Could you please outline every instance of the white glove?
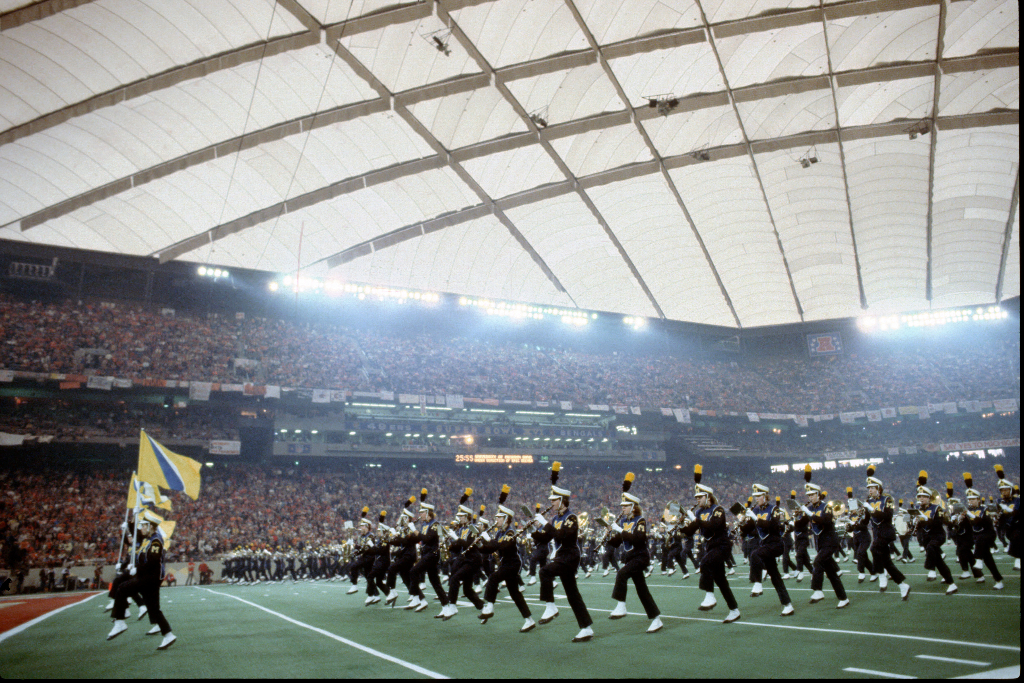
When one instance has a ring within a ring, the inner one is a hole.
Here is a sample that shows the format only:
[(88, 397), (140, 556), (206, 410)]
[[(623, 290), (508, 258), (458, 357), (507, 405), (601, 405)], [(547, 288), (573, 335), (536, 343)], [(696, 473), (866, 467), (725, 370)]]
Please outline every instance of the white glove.
[(127, 532), (127, 522), (122, 522), (120, 526), (122, 532)]
[(745, 513), (745, 516), (750, 519), (756, 521), (757, 517), (755, 513), (754, 514), (752, 510), (748, 509), (747, 509)]
[(1000, 504), (1000, 507), (1003, 511), (1004, 512), (1008, 514), (1012, 513), (1012, 508), (1008, 505), (1004, 504)]
[(410, 522), (406, 524), (409, 531), (414, 533), (417, 531), (416, 526), (412, 523)]
[(850, 512), (856, 512), (859, 508), (858, 504), (856, 500), (857, 499), (851, 499), (848, 506)]
[(547, 524), (547, 520), (539, 514), (535, 514), (534, 520), (541, 528)]
[(446, 529), (446, 532), (449, 538), (454, 541), (458, 539), (458, 536), (450, 529)]
[(115, 572), (120, 572), (122, 568), (122, 564), (119, 562), (115, 564)]
[(806, 516), (813, 516), (813, 514), (810, 510), (806, 505), (804, 505), (800, 508)]
[(691, 522), (695, 520), (697, 518), (691, 510), (686, 510), (686, 515), (687, 519)]
[(483, 532), (479, 535), (484, 541), (489, 542), (491, 541), (491, 538), (487, 532)]
[(622, 532), (622, 528), (617, 525), (617, 524), (613, 522), (610, 526), (611, 529), (616, 533), (620, 533)]
[(137, 571), (137, 568), (133, 566), (134, 567), (130, 567), (129, 572), (129, 573), (131, 576), (135, 576)]

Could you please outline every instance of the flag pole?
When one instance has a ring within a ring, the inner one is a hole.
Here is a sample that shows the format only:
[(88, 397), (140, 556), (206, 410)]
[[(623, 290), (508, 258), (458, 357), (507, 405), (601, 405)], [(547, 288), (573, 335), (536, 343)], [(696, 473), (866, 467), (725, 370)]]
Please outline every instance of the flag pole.
[(121, 540), (119, 545), (119, 549), (118, 564), (120, 564), (122, 559), (124, 546), (125, 537), (127, 533), (128, 511), (129, 509), (126, 507), (124, 524), (122, 528), (122, 535)]

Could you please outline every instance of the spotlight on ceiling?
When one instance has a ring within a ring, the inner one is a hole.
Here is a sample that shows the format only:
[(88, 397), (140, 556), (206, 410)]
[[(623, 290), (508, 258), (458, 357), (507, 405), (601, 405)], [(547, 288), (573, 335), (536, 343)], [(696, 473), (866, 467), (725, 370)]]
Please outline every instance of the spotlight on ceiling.
[(667, 94), (654, 96), (643, 96), (648, 102), (648, 108), (657, 109), (658, 113), (666, 117), (673, 109), (677, 107), (679, 103), (679, 99), (671, 93)]
[(531, 121), (540, 128), (546, 128), (548, 124), (547, 120), (539, 114), (530, 114)]
[(920, 135), (928, 135), (931, 131), (930, 121), (923, 121), (908, 130), (908, 135), (910, 140), (916, 139)]
[(800, 159), (800, 165), (804, 168), (808, 168), (813, 164), (818, 163), (818, 158), (815, 156), (805, 156)]
[(706, 150), (697, 150), (691, 153), (691, 157), (697, 161), (710, 161), (710, 153)]
[(451, 56), (451, 51), (446, 41), (436, 35), (432, 36), (432, 40), (435, 45), (435, 48), (446, 56)]

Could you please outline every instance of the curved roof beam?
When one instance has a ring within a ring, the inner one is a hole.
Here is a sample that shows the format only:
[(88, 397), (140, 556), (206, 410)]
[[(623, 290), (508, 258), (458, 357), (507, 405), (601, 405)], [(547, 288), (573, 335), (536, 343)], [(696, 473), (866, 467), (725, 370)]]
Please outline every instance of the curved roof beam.
[[(391, 108), (391, 97), (336, 107), (225, 140), (81, 193), (4, 225), (0, 229), (17, 225), (24, 231), (134, 187), (205, 162), (308, 130), (382, 112)], [(626, 111), (613, 112), (550, 126), (539, 133), (542, 141), (627, 124), (632, 118), (641, 121), (661, 115), (645, 105)], [(478, 73), (401, 92), (393, 96), (396, 107), (408, 107), (418, 102), (481, 88), (489, 83), (489, 75)], [(835, 74), (836, 86), (896, 80), (933, 74), (936, 67), (933, 61), (896, 66), (874, 67)], [(737, 102), (744, 102), (830, 87), (828, 75), (797, 78), (779, 83), (753, 85), (732, 91)], [(537, 141), (535, 125), (530, 132), (516, 134), (451, 151), (461, 161), (483, 155), (525, 146)], [(996, 54), (943, 60), (944, 72), (962, 72), (1018, 65), (1019, 53), (1014, 50)], [(667, 114), (671, 116), (728, 104), (728, 93), (724, 92), (693, 95), (680, 99), (680, 105)], [(565, 61), (578, 59), (579, 55), (548, 58), (495, 71), (496, 84), (513, 70), (518, 74), (527, 66), (537, 74), (568, 68)], [(368, 73), (365, 68), (358, 72), (366, 79)], [(0, 140), (3, 144), (6, 133), (1, 133)]]
[(1005, 271), (1011, 243), (1015, 217), (1019, 205), (1020, 179), (1020, 170), (1018, 166), (1003, 240), (1003, 244), (995, 294), (995, 301), (998, 302), (1002, 301), (1002, 297)]
[[(926, 261), (925, 298), (930, 304), (933, 298), (933, 265), (932, 261), (935, 166), (937, 143), (937, 135), (931, 133), (929, 143), (929, 161), (926, 224)], [(936, 65), (933, 90), (933, 105), (930, 120), (930, 130), (933, 131), (938, 113), (940, 102), (941, 78), (943, 62), (944, 40), (946, 26), (947, 10), (947, 3), (940, 3), (936, 55), (935, 61)], [(1012, 223), (1012, 212), (1010, 220)]]
[[(358, 190), (445, 166), (448, 159), (437, 156), (407, 162), (332, 184), (220, 225), (157, 252), (161, 262), (166, 262), (209, 243), (285, 214)], [(569, 180), (529, 190), (406, 226), (358, 244), (314, 262), (326, 262), (332, 268), (372, 252), (418, 236), (470, 221), (497, 210), (505, 211), (515, 207), (575, 192), (575, 188)], [(800, 149), (816, 144), (838, 143), (838, 132), (833, 129), (750, 143), (755, 154), (786, 149)], [(611, 169), (579, 178), (578, 186), (584, 189), (661, 172), (656, 160)], [(998, 112), (963, 116), (941, 117), (936, 121), (939, 128), (947, 130), (1018, 124), (1018, 112)], [(843, 132), (845, 141), (886, 137), (906, 133), (907, 122), (899, 121), (847, 128)], [(743, 143), (708, 149), (713, 160), (746, 155), (747, 151)], [(662, 159), (665, 166), (670, 169), (701, 163), (688, 153)], [(460, 160), (460, 151), (450, 154), (453, 160)]]
[(42, 2), (36, 2), (0, 15), (0, 31), (4, 31), (27, 23), (34, 22), (70, 9), (93, 2), (95, 0), (46, 0)]

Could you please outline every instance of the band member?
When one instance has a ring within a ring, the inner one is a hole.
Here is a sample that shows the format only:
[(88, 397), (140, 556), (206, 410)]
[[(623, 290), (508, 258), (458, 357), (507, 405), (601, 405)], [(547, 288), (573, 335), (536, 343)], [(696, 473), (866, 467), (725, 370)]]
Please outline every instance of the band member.
[[(529, 579), (527, 585), (532, 587), (536, 582), (536, 572), (546, 564), (549, 556), (550, 548), (548, 543), (534, 543), (534, 547), (529, 559), (529, 567), (528, 571)], [(535, 514), (541, 513), (541, 503), (535, 504)]]
[(533, 520), (541, 528), (532, 535), (538, 544), (553, 540), (555, 548), (554, 556), (540, 571), (540, 600), (547, 604), (539, 624), (546, 624), (558, 616), (559, 611), (554, 602), (553, 583), (556, 577), (560, 579), (570, 605), (581, 629), (571, 642), (586, 642), (593, 638), (592, 620), (577, 587), (576, 574), (579, 564), (579, 549), (578, 542), (579, 524), (576, 516), (569, 509), (571, 491), (556, 486), (561, 465), (556, 461), (552, 467), (550, 500), (556, 510), (550, 523), (538, 513)]
[(349, 574), (352, 586), (346, 594), (353, 594), (358, 591), (357, 584), (358, 578), (361, 571), (367, 579), (367, 595), (372, 597), (376, 592), (376, 588), (369, 580), (368, 576), (375, 559), (372, 550), (374, 545), (372, 523), (367, 517), (370, 509), (367, 505), (361, 511), (361, 516), (359, 525), (360, 535), (355, 545), (354, 558), (349, 567)]
[(435, 518), (434, 506), (426, 501), (427, 489), (423, 488), (420, 495), (419, 519), (420, 523), (418, 527), (409, 522), (409, 526), (414, 542), (419, 544), (420, 548), (419, 560), (413, 567), (410, 574), (410, 591), (415, 599), (407, 608), (419, 612), (425, 610), (428, 605), (420, 585), (426, 575), (442, 606), (447, 606), (448, 599), (441, 583), (438, 570), (439, 554), (439, 545), (438, 524)]
[(499, 585), (504, 582), (511, 598), (525, 620), (520, 632), (525, 633), (534, 629), (536, 624), (532, 619), (532, 615), (520, 588), (522, 581), (520, 577), (522, 559), (518, 551), (517, 543), (519, 535), (512, 526), (514, 515), (513, 511), (503, 505), (509, 487), (504, 485), (495, 519), (495, 534), (493, 540), (485, 533), (483, 542), (480, 547), (482, 552), (489, 553), (497, 552), (499, 556), (499, 565), (489, 577), (485, 586), (483, 608), (479, 616), (482, 624), (486, 624), (488, 620), (494, 616), (494, 603), (497, 597)]
[(817, 553), (814, 561), (811, 586), (812, 592), (810, 603), (814, 604), (824, 599), (823, 586), (824, 577), (827, 576), (838, 600), (837, 609), (842, 609), (850, 604), (839, 574), (839, 567), (833, 556), (838, 551), (839, 541), (835, 529), (832, 511), (827, 502), (820, 486), (811, 483), (811, 466), (806, 464), (804, 473), (807, 504), (800, 508), (810, 523), (810, 529), (817, 539)]
[[(803, 581), (805, 572), (813, 575), (813, 567), (809, 556), (810, 536), (810, 519), (801, 513), (794, 514), (793, 528), (795, 539), (795, 561), (797, 573), (796, 579), (798, 583)], [(791, 494), (791, 499), (795, 501), (796, 495), (795, 489)]]
[(1008, 545), (1007, 554), (1014, 558), (1014, 570), (1020, 571), (1020, 502), (1019, 495), (1014, 495), (1014, 487), (1012, 483), (1005, 479), (1005, 475), (1001, 465), (996, 465), (995, 470), (999, 479), (998, 484), (1000, 495), (998, 526), (1004, 530)]
[[(996, 582), (992, 589), (1001, 591), (1004, 587), (1002, 577), (992, 557), (991, 549), (994, 544), (996, 536), (992, 520), (988, 515), (983, 502), (983, 497), (979, 491), (971, 487), (973, 482), (969, 474), (965, 473), (964, 477), (968, 487), (966, 493), (967, 505), (966, 516), (971, 525), (975, 541), (974, 553), (976, 558), (982, 562), (992, 575)], [(977, 583), (985, 583), (985, 578), (983, 576), (977, 579)]]
[(401, 577), (407, 589), (413, 596), (411, 570), (416, 561), (416, 543), (414, 532), (409, 530), (410, 523), (413, 515), (408, 508), (416, 501), (415, 497), (410, 497), (404, 504), (398, 520), (398, 533), (394, 534), (389, 544), (397, 549), (392, 553), (393, 561), (388, 570), (387, 577), (387, 587), (388, 591), (385, 600), (386, 604), (393, 606), (397, 600), (398, 594), (395, 589), (397, 577)]
[(458, 611), (456, 606), (459, 588), (463, 587), (464, 596), (479, 610), (485, 605), (473, 589), (473, 577), (481, 570), (482, 560), (480, 552), (476, 546), (477, 534), (468, 523), (473, 511), (464, 505), (472, 494), (472, 489), (467, 488), (460, 500), (456, 517), (456, 530), (446, 529), (450, 540), (449, 551), (453, 556), (452, 571), (449, 582), (448, 604), (444, 606), (439, 617), (445, 620), (452, 618)]
[(878, 579), (872, 567), (869, 556), (869, 550), (871, 545), (870, 522), (865, 510), (853, 498), (853, 487), (847, 487), (848, 506), (851, 514), (850, 524), (848, 528), (852, 533), (852, 547), (858, 570), (858, 583), (863, 583), (867, 576), (872, 583)]
[[(381, 594), (386, 595), (389, 591), (387, 585), (387, 574), (390, 563), (390, 546), (388, 542), (388, 537), (394, 534), (394, 530), (385, 524), (387, 512), (383, 509), (379, 514), (377, 527), (371, 552), (373, 557), (373, 563), (367, 576), (367, 598), (364, 604), (367, 606), (381, 602)], [(374, 593), (370, 593), (371, 584), (375, 588)]]
[(866, 482), (868, 496), (866, 503), (872, 531), (872, 565), (878, 576), (880, 592), (885, 592), (888, 584), (886, 573), (899, 585), (901, 597), (905, 602), (909, 597), (910, 587), (904, 576), (892, 561), (888, 546), (896, 539), (896, 532), (893, 523), (893, 516), (897, 510), (892, 496), (885, 495), (882, 481), (873, 476), (875, 471), (874, 466), (869, 466)]
[(751, 597), (757, 597), (763, 594), (762, 582), (764, 572), (768, 575), (783, 607), (781, 616), (791, 616), (794, 611), (787, 589), (779, 571), (776, 560), (784, 551), (782, 536), (784, 524), (782, 513), (777, 505), (770, 504), (768, 496), (769, 489), (765, 486), (755, 483), (752, 488), (753, 505), (745, 511), (745, 516), (754, 523), (758, 541), (750, 556), (750, 578), (754, 582)]
[(946, 595), (955, 594), (958, 590), (948, 567), (942, 558), (942, 546), (945, 542), (946, 536), (944, 526), (947, 520), (944, 509), (938, 504), (936, 492), (927, 487), (927, 472), (922, 470), (919, 475), (917, 493), (918, 509), (921, 514), (919, 527), (923, 530), (926, 560), (925, 565), (929, 570), (929, 581), (937, 569), (947, 587)]
[(176, 640), (169, 624), (160, 609), (159, 598), (159, 590), (162, 579), (163, 551), (163, 540), (157, 529), (159, 518), (146, 510), (142, 514), (138, 524), (138, 539), (140, 544), (135, 565), (129, 569), (130, 578), (120, 586), (115, 597), (115, 604), (113, 608), (114, 625), (107, 637), (108, 642), (128, 629), (124, 621), (127, 608), (127, 597), (137, 592), (142, 595), (148, 610), (150, 621), (153, 626), (148, 634), (155, 634), (157, 629), (164, 637), (157, 650), (167, 650)]
[(703, 552), (699, 560), (700, 578), (699, 586), (707, 594), (698, 609), (705, 611), (712, 609), (717, 603), (714, 594), (714, 586), (718, 587), (730, 610), (723, 623), (730, 623), (739, 619), (741, 615), (735, 598), (729, 586), (725, 571), (725, 561), (731, 550), (731, 542), (729, 538), (725, 511), (718, 503), (711, 488), (701, 484), (702, 470), (700, 465), (696, 465), (694, 475), (696, 505), (699, 509), (696, 515), (692, 510), (686, 510), (685, 514), (688, 521), (683, 530), (687, 532), (700, 532)]
[(636, 476), (631, 472), (626, 475), (622, 488), (621, 516), (610, 526), (615, 535), (608, 540), (615, 545), (621, 545), (624, 552), (622, 568), (617, 572), (611, 598), (618, 603), (610, 614), (609, 619), (620, 619), (627, 615), (626, 599), (628, 590), (627, 582), (632, 578), (639, 598), (648, 618), (652, 621), (646, 633), (655, 633), (663, 628), (659, 610), (647, 586), (644, 573), (650, 563), (650, 558), (647, 540), (646, 521), (642, 515), (639, 498), (628, 492)]

